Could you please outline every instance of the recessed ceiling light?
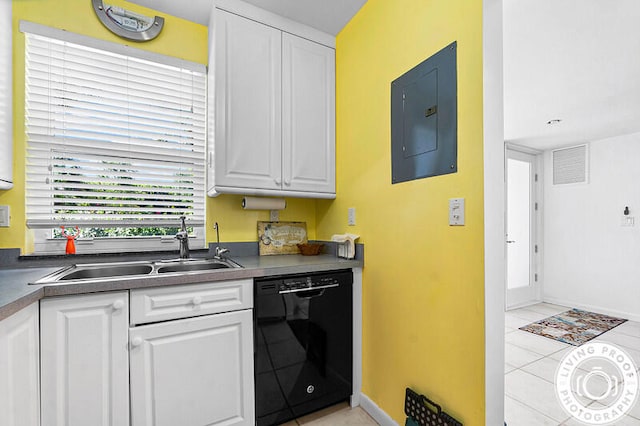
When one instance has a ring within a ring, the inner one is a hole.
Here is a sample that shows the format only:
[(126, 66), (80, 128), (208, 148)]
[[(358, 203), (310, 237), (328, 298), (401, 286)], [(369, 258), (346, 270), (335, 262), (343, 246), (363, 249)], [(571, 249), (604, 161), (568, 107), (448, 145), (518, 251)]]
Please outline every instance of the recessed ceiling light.
[(559, 119), (552, 119), (546, 122), (548, 123), (546, 124), (550, 125), (554, 125), (558, 124), (563, 120)]

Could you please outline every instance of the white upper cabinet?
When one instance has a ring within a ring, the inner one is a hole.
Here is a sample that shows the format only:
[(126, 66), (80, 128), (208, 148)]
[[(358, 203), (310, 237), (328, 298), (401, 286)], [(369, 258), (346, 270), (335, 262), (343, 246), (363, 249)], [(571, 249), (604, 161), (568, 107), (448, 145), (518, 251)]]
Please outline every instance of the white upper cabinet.
[(214, 32), (214, 57), (215, 103), (215, 122), (214, 141), (210, 141), (210, 167), (209, 194), (230, 193), (318, 198), (335, 198), (335, 52), (333, 48), (287, 33), (268, 25), (219, 9), (214, 9)]
[(215, 107), (215, 187), (232, 187), (277, 190), (281, 188), (281, 32), (272, 28), (227, 12), (216, 10), (215, 73), (216, 94)]
[(12, 0), (0, 0), (0, 190), (5, 190), (13, 187), (13, 133), (12, 96)]
[(286, 190), (335, 193), (335, 57), (334, 50), (299, 37), (283, 33), (282, 45), (283, 69), (282, 73), (283, 89), (283, 183)]

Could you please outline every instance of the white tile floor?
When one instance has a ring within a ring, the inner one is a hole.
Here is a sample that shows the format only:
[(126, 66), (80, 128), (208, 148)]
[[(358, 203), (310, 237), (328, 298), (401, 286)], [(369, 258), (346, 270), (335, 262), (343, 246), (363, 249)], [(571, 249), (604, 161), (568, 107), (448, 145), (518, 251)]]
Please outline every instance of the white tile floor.
[[(556, 367), (567, 351), (571, 350), (573, 346), (517, 329), (519, 327), (565, 311), (571, 308), (546, 303), (542, 303), (515, 310), (509, 311), (505, 314), (505, 416), (508, 426), (581, 425), (565, 412), (556, 399), (554, 380)], [(595, 338), (621, 346), (634, 359), (636, 366), (640, 366), (640, 323), (629, 321)], [(638, 403), (624, 420), (615, 424), (640, 426), (640, 403)], [(592, 404), (598, 404), (595, 400)]]
[[(566, 307), (542, 303), (536, 305), (509, 311), (505, 315), (505, 416), (508, 426), (578, 426), (582, 424), (569, 416), (561, 407), (555, 396), (555, 373), (558, 363), (573, 346), (517, 329), (527, 324), (570, 309)], [(343, 403), (285, 424), (284, 426), (337, 426), (341, 425), (374, 426), (378, 424), (360, 407), (353, 409)], [(634, 360), (637, 366), (640, 366), (640, 323), (628, 321), (597, 338), (623, 347)], [(625, 419), (615, 424), (619, 426), (640, 426), (640, 403), (638, 403)]]

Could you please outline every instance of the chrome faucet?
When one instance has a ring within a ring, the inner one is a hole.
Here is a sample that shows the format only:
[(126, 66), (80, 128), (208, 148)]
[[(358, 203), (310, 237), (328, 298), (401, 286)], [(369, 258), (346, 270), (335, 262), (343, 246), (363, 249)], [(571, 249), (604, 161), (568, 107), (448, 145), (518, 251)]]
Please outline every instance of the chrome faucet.
[(217, 222), (214, 223), (214, 228), (216, 231), (216, 236), (217, 244), (215, 249), (215, 253), (214, 257), (221, 259), (226, 253), (229, 253), (229, 250), (226, 248), (220, 247), (219, 228), (219, 226)]
[(180, 256), (179, 254), (180, 259), (189, 259), (189, 246), (188, 242), (189, 238), (187, 228), (185, 222), (186, 216), (180, 216), (181, 223), (180, 230), (174, 237), (180, 242)]

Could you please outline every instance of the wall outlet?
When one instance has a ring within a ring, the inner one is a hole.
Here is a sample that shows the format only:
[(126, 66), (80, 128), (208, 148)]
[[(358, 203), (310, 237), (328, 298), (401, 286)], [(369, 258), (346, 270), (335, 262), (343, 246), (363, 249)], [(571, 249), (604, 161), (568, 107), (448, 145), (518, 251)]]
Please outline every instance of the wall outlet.
[(465, 209), (464, 205), (465, 203), (464, 198), (455, 198), (449, 200), (449, 226), (463, 226), (465, 223), (465, 215), (464, 211)]
[(348, 224), (349, 226), (353, 226), (356, 225), (356, 212), (355, 207), (350, 207), (352, 208), (348, 208)]
[(278, 222), (279, 220), (279, 210), (270, 210), (270, 221), (273, 222)]
[(3, 205), (1, 206), (0, 207), (0, 227), (9, 227), (10, 225), (10, 207), (7, 205)]

